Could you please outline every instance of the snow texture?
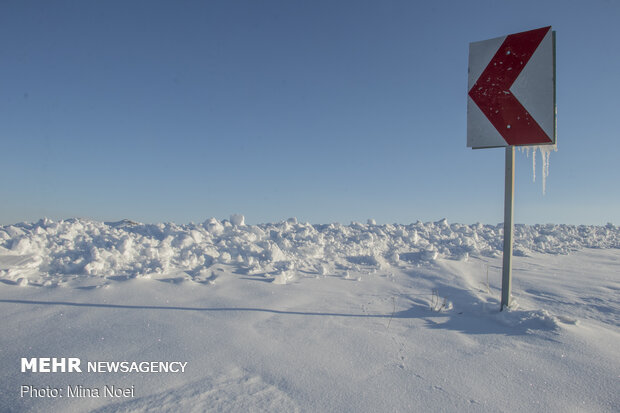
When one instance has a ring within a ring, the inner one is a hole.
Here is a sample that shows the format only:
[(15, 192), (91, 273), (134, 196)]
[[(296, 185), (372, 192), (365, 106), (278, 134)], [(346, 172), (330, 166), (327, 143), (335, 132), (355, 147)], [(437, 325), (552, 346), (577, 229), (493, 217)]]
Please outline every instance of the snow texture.
[[(233, 215), (231, 221), (210, 219), (201, 224), (141, 224), (127, 220), (105, 223), (82, 219), (72, 219), (56, 222), (46, 219), (33, 223), (23, 223), (0, 227), (0, 253), (15, 255), (16, 262), (1, 273), (0, 277), (27, 285), (24, 274), (47, 273), (47, 282), (55, 282), (64, 275), (117, 276), (136, 277), (173, 271), (185, 271), (191, 275), (200, 275), (217, 263), (233, 264), (246, 273), (279, 273), (297, 268), (312, 269), (335, 265), (345, 268), (364, 266), (385, 268), (400, 262), (423, 263), (441, 258), (462, 259), (472, 256), (494, 257), (502, 254), (503, 225), (475, 225), (450, 224), (445, 220), (405, 225), (377, 225), (371, 220), (369, 224), (352, 223), (348, 224), (311, 225), (292, 219), (279, 223), (245, 225), (243, 215)], [(620, 229), (614, 225), (598, 226), (550, 225), (516, 225), (514, 235), (514, 255), (526, 256), (534, 252), (564, 254), (584, 248), (620, 248)], [(279, 279), (284, 283), (286, 275)]]
[[(451, 224), (446, 220), (405, 225), (341, 224), (311, 225), (292, 218), (279, 223), (247, 225), (243, 216), (235, 215), (229, 220), (210, 219), (200, 224), (142, 224), (126, 220), (106, 223), (82, 219), (17, 224), (0, 227), (0, 327), (3, 333), (0, 348), (0, 412), (368, 412), (457, 411), (461, 412), (544, 411), (619, 412), (620, 408), (618, 343), (620, 339), (620, 278), (620, 230), (617, 226), (517, 225), (511, 307), (500, 312), (502, 225)], [(21, 357), (77, 357), (84, 361), (184, 361), (188, 366), (183, 374), (20, 372)], [(20, 395), (21, 385), (62, 387), (79, 385), (100, 389), (107, 385), (136, 388), (134, 396), (126, 398), (39, 398)]]

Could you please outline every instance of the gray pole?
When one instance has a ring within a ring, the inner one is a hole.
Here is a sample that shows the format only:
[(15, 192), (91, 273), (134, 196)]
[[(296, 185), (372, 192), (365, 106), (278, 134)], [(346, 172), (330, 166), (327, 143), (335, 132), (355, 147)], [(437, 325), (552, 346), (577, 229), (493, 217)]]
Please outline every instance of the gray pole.
[(506, 306), (510, 306), (512, 267), (513, 235), (514, 180), (514, 157), (514, 145), (506, 147), (505, 175), (504, 228), (503, 259), (502, 284), (501, 305), (500, 312)]

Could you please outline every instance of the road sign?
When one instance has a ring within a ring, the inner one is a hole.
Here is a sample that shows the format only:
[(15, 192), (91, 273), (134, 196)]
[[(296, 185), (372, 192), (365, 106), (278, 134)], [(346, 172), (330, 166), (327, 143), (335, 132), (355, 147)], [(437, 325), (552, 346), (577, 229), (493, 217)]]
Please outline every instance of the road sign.
[(555, 106), (555, 35), (550, 26), (469, 44), (468, 102), (467, 111), (467, 146), (475, 148), (503, 147), (521, 145), (555, 144), (556, 137)]
[(555, 91), (555, 35), (550, 26), (492, 39), (471, 43), (469, 49), (468, 104), (467, 109), (467, 146), (473, 148), (506, 147), (504, 219), (504, 230), (501, 308), (510, 307), (512, 267), (514, 190), (514, 147), (520, 145), (533, 145), (556, 144)]

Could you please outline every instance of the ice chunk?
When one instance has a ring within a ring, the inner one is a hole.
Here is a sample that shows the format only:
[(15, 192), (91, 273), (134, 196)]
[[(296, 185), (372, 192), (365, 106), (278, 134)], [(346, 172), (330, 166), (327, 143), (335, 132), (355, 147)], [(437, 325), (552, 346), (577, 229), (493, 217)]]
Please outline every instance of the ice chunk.
[(206, 221), (204, 225), (207, 230), (209, 233), (217, 235), (222, 233), (224, 229), (224, 227), (218, 220), (214, 218), (210, 218), (210, 219)]
[(238, 214), (232, 214), (230, 217), (230, 223), (234, 226), (244, 226), (245, 224), (245, 219), (244, 215)]

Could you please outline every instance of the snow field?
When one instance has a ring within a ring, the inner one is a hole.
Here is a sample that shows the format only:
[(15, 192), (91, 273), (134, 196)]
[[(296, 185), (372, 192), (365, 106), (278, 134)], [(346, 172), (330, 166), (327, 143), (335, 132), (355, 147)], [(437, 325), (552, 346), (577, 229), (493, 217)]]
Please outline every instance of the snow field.
[[(513, 308), (499, 313), (501, 273), (501, 226), (449, 224), (445, 221), (404, 225), (350, 224), (308, 225), (292, 219), (276, 224), (248, 225), (240, 217), (226, 221), (211, 219), (196, 225), (117, 223), (75, 220), (6, 226), (0, 229), (0, 303), (2, 336), (0, 362), (5, 367), (0, 384), (0, 412), (334, 412), (487, 411), (614, 412), (620, 410), (619, 379), (620, 301), (618, 228), (612, 225), (601, 227), (556, 225), (516, 226), (518, 255), (514, 257)], [(40, 374), (19, 372), (19, 357), (78, 357), (84, 360), (179, 360), (188, 362), (185, 374)], [(36, 385), (135, 386), (136, 396), (129, 399), (39, 399), (18, 397), (20, 384)]]

